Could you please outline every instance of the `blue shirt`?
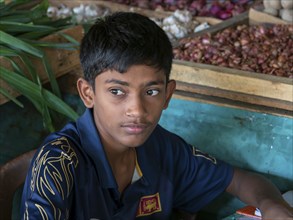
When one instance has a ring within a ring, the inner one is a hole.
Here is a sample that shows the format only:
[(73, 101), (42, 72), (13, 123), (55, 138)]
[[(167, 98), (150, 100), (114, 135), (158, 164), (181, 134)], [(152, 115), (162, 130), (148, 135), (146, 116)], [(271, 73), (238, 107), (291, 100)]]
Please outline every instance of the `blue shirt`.
[(99, 134), (95, 126), (91, 110), (87, 109), (83, 115), (74, 123), (69, 123), (61, 130), (48, 136), (34, 157), (25, 182), (22, 198), (21, 215), (24, 219), (73, 219), (80, 220), (99, 219), (103, 220), (112, 219), (123, 219), (127, 220), (134, 219), (169, 219), (173, 209), (179, 209), (191, 213), (195, 213), (224, 191), (231, 181), (233, 173), (231, 166), (208, 155), (201, 152), (187, 143), (181, 138), (158, 125), (148, 139), (143, 145), (136, 148), (137, 159), (136, 170), (140, 178), (126, 188), (122, 195), (118, 192), (118, 186), (100, 140)]

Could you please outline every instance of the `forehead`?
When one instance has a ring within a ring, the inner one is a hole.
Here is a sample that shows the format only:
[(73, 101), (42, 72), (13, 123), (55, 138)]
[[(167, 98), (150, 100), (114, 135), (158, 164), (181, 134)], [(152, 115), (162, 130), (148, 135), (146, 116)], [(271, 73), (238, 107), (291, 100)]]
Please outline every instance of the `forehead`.
[(114, 70), (108, 70), (100, 74), (96, 77), (96, 83), (109, 83), (117, 81), (125, 82), (127, 84), (143, 84), (147, 83), (151, 81), (156, 81), (161, 84), (165, 84), (166, 82), (166, 76), (163, 71), (159, 71), (155, 68), (145, 65), (134, 65), (129, 68), (125, 73), (120, 73)]

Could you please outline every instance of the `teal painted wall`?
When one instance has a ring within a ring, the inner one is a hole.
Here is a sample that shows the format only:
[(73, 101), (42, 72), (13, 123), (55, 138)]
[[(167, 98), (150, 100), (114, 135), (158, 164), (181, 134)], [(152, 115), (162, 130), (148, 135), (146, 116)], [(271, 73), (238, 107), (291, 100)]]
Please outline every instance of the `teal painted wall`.
[[(283, 192), (293, 189), (293, 118), (283, 117), (237, 109), (196, 102), (177, 99), (172, 99), (167, 110), (165, 110), (160, 121), (161, 125), (178, 134), (191, 144), (206, 152), (235, 166), (260, 173), (267, 177)], [(237, 209), (245, 205), (237, 199), (232, 197), (225, 193), (205, 208), (206, 212), (217, 213), (218, 217), (223, 217), (233, 213)]]
[(168, 109), (164, 111), (159, 124), (180, 135), (190, 143), (211, 154), (236, 166), (255, 171), (271, 176), (271, 179), (277, 183), (281, 190), (287, 190), (293, 187), (293, 119), (289, 118), (224, 107), (184, 100), (177, 99), (173, 99), (170, 104)]
[[(293, 119), (289, 118), (231, 108), (196, 102), (177, 99), (172, 99), (168, 109), (163, 112), (160, 124), (170, 130), (178, 134), (190, 143), (196, 146), (202, 150), (218, 158), (226, 161), (236, 166), (255, 171), (264, 174), (276, 184), (282, 192), (293, 188)], [(11, 102), (0, 106), (0, 164), (1, 164), (14, 157), (39, 145), (44, 137), (48, 134), (43, 128), (41, 118), (34, 108), (24, 97), (19, 98), (24, 103), (25, 107), (23, 110)], [(209, 212), (216, 213), (220, 216), (226, 216), (234, 211), (243, 205), (240, 201), (225, 194), (204, 209)], [(69, 95), (65, 95), (65, 100), (75, 109), (80, 113), (85, 109), (77, 96)], [(60, 127), (65, 123), (60, 120)]]

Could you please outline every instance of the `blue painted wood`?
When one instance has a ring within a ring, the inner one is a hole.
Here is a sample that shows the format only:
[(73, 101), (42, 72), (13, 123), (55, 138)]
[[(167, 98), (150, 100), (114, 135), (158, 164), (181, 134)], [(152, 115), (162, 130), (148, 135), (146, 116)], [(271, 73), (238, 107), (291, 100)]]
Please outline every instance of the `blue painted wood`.
[(293, 188), (293, 145), (292, 141), (293, 137), (293, 119), (285, 117), (278, 116), (219, 106), (191, 101), (176, 99), (172, 99), (168, 108), (163, 113), (160, 122), (161, 125), (178, 134), (190, 143), (196, 146), (200, 149), (218, 158), (226, 161), (236, 166), (262, 173), (270, 177), (278, 185), (281, 190), (288, 190)]

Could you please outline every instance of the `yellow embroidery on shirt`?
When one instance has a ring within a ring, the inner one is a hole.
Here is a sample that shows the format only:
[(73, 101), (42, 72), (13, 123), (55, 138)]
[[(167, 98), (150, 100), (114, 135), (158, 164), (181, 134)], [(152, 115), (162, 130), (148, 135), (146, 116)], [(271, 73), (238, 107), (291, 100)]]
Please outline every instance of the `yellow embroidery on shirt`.
[[(66, 137), (61, 137), (44, 146), (43, 146), (35, 160), (32, 168), (31, 191), (37, 190), (39, 194), (43, 197), (50, 203), (54, 213), (54, 219), (60, 219), (61, 215), (61, 210), (54, 206), (50, 198), (55, 195), (54, 187), (58, 192), (61, 196), (63, 200), (68, 197), (73, 187), (74, 179), (71, 168), (72, 166), (76, 168), (78, 164), (78, 159), (74, 149), (70, 145)], [(45, 154), (44, 151), (47, 145), (53, 145), (57, 148), (61, 149), (60, 155), (56, 156), (47, 156), (51, 153), (49, 149)], [(44, 219), (48, 219), (48, 217), (45, 208), (38, 204), (35, 204), (40, 212), (40, 216)], [(61, 186), (65, 181), (67, 190), (65, 193)]]

